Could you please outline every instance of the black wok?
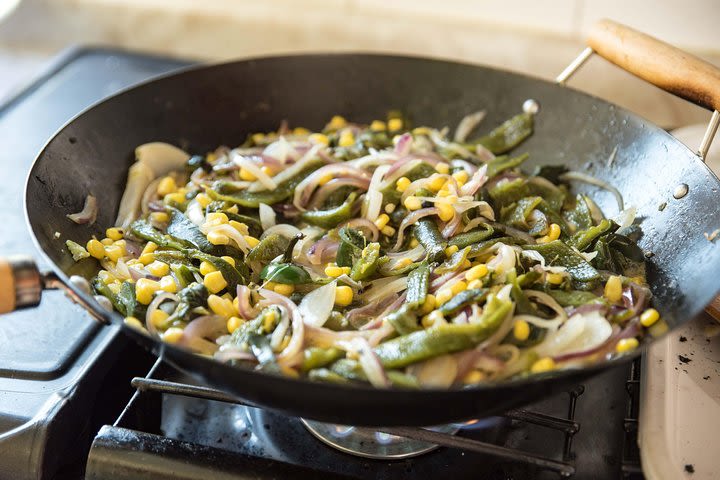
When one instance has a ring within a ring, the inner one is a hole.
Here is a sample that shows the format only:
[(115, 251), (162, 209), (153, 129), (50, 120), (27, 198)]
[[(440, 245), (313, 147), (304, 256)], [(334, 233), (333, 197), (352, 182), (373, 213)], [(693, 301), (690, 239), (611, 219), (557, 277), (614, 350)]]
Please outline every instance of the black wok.
[[(99, 320), (123, 324), (120, 314), (104, 311), (95, 301), (68, 281), (75, 265), (64, 247), (65, 239), (84, 240), (113, 223), (135, 146), (152, 141), (170, 142), (193, 152), (209, 151), (220, 145), (237, 145), (249, 132), (274, 130), (284, 118), (291, 124), (318, 128), (335, 113), (366, 123), (391, 108), (404, 110), (417, 124), (452, 125), (465, 114), (482, 107), (488, 110), (487, 126), (497, 124), (519, 111), (526, 99), (535, 99), (541, 106), (534, 134), (521, 148), (531, 153), (531, 164), (567, 164), (571, 169), (584, 171), (619, 188), (627, 204), (637, 206), (644, 233), (640, 245), (653, 255), (648, 260), (648, 277), (658, 310), (671, 329), (693, 318), (720, 292), (720, 246), (708, 241), (703, 234), (720, 227), (719, 181), (695, 154), (663, 130), (615, 105), (557, 84), (489, 68), (434, 60), (380, 55), (334, 55), (305, 55), (256, 59), (192, 69), (138, 86), (97, 104), (68, 123), (44, 146), (29, 174), (26, 193), (27, 218), (36, 241), (54, 267), (54, 274), (39, 275), (30, 264), (0, 262), (0, 276), (5, 275), (0, 302), (6, 309), (38, 302), (40, 287), (68, 285), (72, 298), (86, 305)], [(124, 326), (126, 333), (173, 365), (212, 385), (259, 405), (318, 420), (360, 425), (427, 425), (489, 415), (564, 389), (602, 370), (629, 360), (633, 355), (579, 369), (463, 389), (410, 391), (313, 383), (228, 366), (163, 343)], [(606, 22), (592, 36), (592, 46), (604, 56), (689, 99), (715, 110), (720, 108), (720, 73), (694, 58), (672, 56), (676, 51)], [(64, 215), (79, 210), (90, 191), (97, 197), (100, 207), (97, 222), (90, 226), (73, 224)], [(589, 191), (608, 215), (618, 211), (611, 194), (581, 185), (579, 191)], [(672, 196), (682, 182), (690, 188), (680, 200)], [(617, 153), (610, 167), (605, 161), (616, 148)], [(18, 291), (13, 299), (8, 284), (12, 282)]]

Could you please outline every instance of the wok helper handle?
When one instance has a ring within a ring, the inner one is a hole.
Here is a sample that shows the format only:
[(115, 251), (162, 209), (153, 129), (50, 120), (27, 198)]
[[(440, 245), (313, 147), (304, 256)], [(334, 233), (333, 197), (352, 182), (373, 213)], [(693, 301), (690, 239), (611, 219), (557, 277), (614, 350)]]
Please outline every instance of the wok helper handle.
[(10, 312), (20, 308), (35, 306), (40, 303), (43, 281), (35, 263), (31, 257), (23, 256), (12, 256), (0, 258), (0, 314)]

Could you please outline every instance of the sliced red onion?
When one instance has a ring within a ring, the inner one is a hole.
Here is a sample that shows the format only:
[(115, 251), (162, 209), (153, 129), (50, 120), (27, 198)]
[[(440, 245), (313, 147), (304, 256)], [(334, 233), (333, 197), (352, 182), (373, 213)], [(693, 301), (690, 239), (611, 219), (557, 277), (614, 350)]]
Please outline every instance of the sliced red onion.
[(69, 219), (77, 224), (91, 224), (95, 222), (97, 216), (98, 210), (96, 198), (90, 194), (86, 196), (83, 208), (80, 212), (66, 215)]
[(193, 338), (200, 338), (214, 340), (222, 335), (227, 334), (227, 323), (224, 317), (217, 315), (204, 315), (194, 319), (183, 329), (183, 339), (190, 342)]
[(259, 216), (261, 224), (263, 231), (265, 231), (272, 227), (276, 224), (276, 218), (275, 211), (268, 205), (260, 202), (259, 207)]
[(386, 277), (370, 282), (366, 287), (362, 295), (363, 301), (367, 303), (373, 303), (388, 295), (401, 292), (407, 288), (407, 276), (403, 276), (399, 277)]
[(614, 347), (617, 342), (620, 338), (619, 337), (621, 330), (618, 325), (612, 325), (611, 335), (603, 343), (588, 349), (564, 354), (553, 357), (553, 360), (558, 363), (576, 361), (589, 357), (595, 356), (608, 349)]
[(178, 296), (172, 293), (165, 292), (155, 296), (148, 306), (146, 313), (145, 320), (145, 324), (148, 331), (153, 336), (158, 334), (156, 327), (152, 323), (151, 319), (154, 312), (160, 305), (162, 303), (166, 301), (172, 301), (178, 303), (180, 300)]
[(307, 344), (324, 348), (327, 348), (335, 346), (344, 341), (350, 341), (359, 337), (364, 338), (371, 335), (371, 332), (345, 331), (336, 331), (321, 327), (314, 327), (309, 325), (305, 327), (305, 339)]
[(365, 323), (362, 320), (379, 317), (379, 313), (395, 302), (399, 296), (392, 294), (376, 301), (348, 311), (345, 315), (345, 317), (351, 325), (358, 329), (361, 329)]
[(486, 115), (486, 110), (481, 110), (464, 116), (459, 123), (455, 131), (454, 137), (454, 141), (460, 143), (464, 143), (470, 133), (482, 122)]
[(247, 320), (253, 318), (258, 314), (257, 309), (253, 308), (250, 302), (251, 291), (250, 288), (244, 285), (237, 285), (238, 310), (241, 317)]
[(145, 269), (141, 269), (135, 266), (131, 266), (127, 268), (132, 279), (132, 280), (136, 281), (143, 278), (154, 280), (159, 280), (159, 278), (151, 274)]
[(108, 311), (112, 312), (113, 310), (113, 306), (111, 301), (106, 297), (102, 295), (96, 295), (93, 297), (98, 304), (103, 308)]
[(607, 340), (613, 333), (612, 327), (600, 312), (596, 311), (582, 314), (575, 314), (566, 321), (561, 328), (547, 334), (544, 341), (535, 348), (539, 355), (557, 357), (568, 354), (582, 352), (599, 346)]
[(371, 179), (367, 193), (363, 202), (363, 217), (372, 222), (376, 220), (380, 213), (382, 207), (383, 195), (380, 189), (383, 177), (391, 167), (384, 165), (376, 169)]
[(333, 309), (335, 301), (337, 282), (333, 281), (316, 289), (304, 296), (298, 308), (305, 324), (315, 327), (322, 327), (328, 319)]
[(369, 382), (376, 388), (389, 388), (390, 382), (379, 359), (366, 339), (361, 337), (356, 337), (349, 341), (341, 341), (336, 345), (350, 353), (356, 353), (358, 357), (358, 361), (364, 372)]
[(294, 190), (293, 200), (292, 204), (298, 209), (303, 210), (308, 203), (312, 194), (319, 185), (323, 177), (330, 175), (337, 178), (342, 177), (348, 177), (368, 180), (370, 177), (368, 173), (345, 163), (337, 163), (324, 166), (320, 168), (301, 181)]
[(455, 168), (461, 168), (465, 170), (470, 176), (472, 179), (472, 175), (478, 170), (478, 167), (472, 163), (465, 160), (459, 159), (453, 159), (451, 162), (451, 166)]
[(293, 160), (298, 157), (298, 153), (291, 143), (286, 140), (284, 136), (280, 136), (278, 140), (269, 144), (263, 151), (263, 155), (271, 157), (275, 159), (282, 164), (286, 164), (289, 160)]
[(484, 162), (487, 162), (496, 158), (494, 154), (488, 149), (479, 143), (476, 144), (475, 153), (478, 159)]
[(140, 204), (141, 210), (144, 215), (154, 210), (151, 209), (151, 203), (153, 206), (159, 204), (159, 197), (157, 192), (157, 188), (162, 178), (157, 178), (149, 183), (149, 184), (143, 193)]
[(413, 142), (413, 137), (408, 131), (400, 136), (394, 147), (394, 153), (401, 157), (409, 154), (411, 150)]
[[(276, 175), (272, 177), (272, 180), (279, 185), (295, 177), (311, 163), (315, 161), (318, 157), (318, 152), (322, 147), (318, 145), (311, 148), (296, 162), (281, 171)], [(264, 188), (261, 184), (259, 188), (254, 185), (247, 189), (252, 192), (255, 191), (260, 191)]]
[(331, 194), (343, 187), (349, 186), (362, 191), (368, 190), (370, 182), (366, 179), (350, 177), (346, 177), (342, 178), (336, 178), (331, 180), (327, 183), (319, 187), (314, 194), (308, 204), (308, 209), (319, 208)]
[(264, 297), (263, 304), (273, 304), (285, 307), (290, 313), (292, 332), (289, 344), (277, 355), (277, 360), (281, 365), (292, 366), (297, 360), (297, 354), (302, 350), (304, 339), (304, 322), (297, 305), (288, 298), (273, 291), (261, 288), (259, 291), (260, 295)]
[(292, 225), (288, 224), (277, 224), (265, 230), (261, 236), (261, 240), (262, 239), (272, 234), (277, 234), (286, 238), (291, 239), (301, 233), (300, 229)]
[(290, 321), (288, 315), (283, 315), (280, 321), (275, 329), (271, 335), (270, 344), (271, 348), (275, 351), (278, 350), (288, 330), (290, 325)]
[(448, 239), (453, 236), (457, 233), (461, 225), (462, 217), (456, 211), (454, 215), (450, 221), (446, 223), (441, 232), (444, 238)]
[(394, 164), (398, 160), (398, 156), (395, 153), (387, 151), (383, 151), (381, 152), (372, 152), (368, 155), (347, 162), (345, 163), (359, 169), (364, 169), (381, 165)]
[(320, 265), (327, 262), (330, 258), (335, 258), (339, 246), (338, 242), (325, 236), (312, 245), (307, 252), (306, 256), (312, 265)]
[(362, 333), (370, 334), (367, 338), (369, 343), (372, 347), (376, 346), (389, 336), (395, 333), (395, 330), (391, 323), (387, 321), (383, 321), (381, 325), (377, 328), (370, 330), (366, 330)]
[(392, 250), (397, 251), (402, 246), (404, 239), (404, 232), (407, 227), (416, 223), (420, 219), (432, 215), (437, 215), (439, 210), (435, 207), (428, 208), (425, 208), (415, 211), (404, 218), (397, 230), (397, 240)]
[(390, 252), (386, 255), (392, 260), (397, 260), (405, 258), (408, 258), (413, 261), (416, 261), (423, 257), (425, 253), (425, 249), (421, 244), (409, 250), (407, 250), (396, 252)]
[(247, 254), (250, 249), (250, 247), (245, 237), (232, 226), (228, 224), (220, 224), (222, 225), (212, 226), (210, 230), (224, 235), (231, 239), (243, 253)]
[(600, 187), (612, 193), (616, 200), (620, 212), (624, 211), (624, 204), (621, 192), (620, 191), (608, 183), (604, 181), (584, 173), (575, 171), (569, 171), (559, 176), (559, 179), (563, 181), (570, 181), (572, 180), (579, 181)]
[(485, 164), (476, 171), (474, 173), (470, 179), (460, 188), (460, 194), (464, 196), (472, 196), (488, 181), (487, 172), (487, 164)]
[(223, 363), (226, 363), (233, 360), (246, 361), (256, 361), (255, 356), (251, 353), (236, 349), (222, 349), (222, 346), (214, 355), (215, 359)]

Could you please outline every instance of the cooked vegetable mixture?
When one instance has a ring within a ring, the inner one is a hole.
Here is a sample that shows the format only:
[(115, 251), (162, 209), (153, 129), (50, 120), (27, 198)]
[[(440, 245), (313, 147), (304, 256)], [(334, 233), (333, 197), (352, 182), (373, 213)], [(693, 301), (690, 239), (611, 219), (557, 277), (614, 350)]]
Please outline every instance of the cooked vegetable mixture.
[[(282, 125), (277, 132), (253, 134), (240, 146), (192, 156), (170, 145), (155, 142), (138, 147), (115, 227), (83, 244), (66, 242), (75, 261), (99, 262), (102, 268), (91, 283), (99, 301), (123, 314), (126, 324), (154, 337), (242, 367), (332, 383), (369, 383), (376, 387), (441, 388), (479, 383), (573, 367), (636, 349), (645, 330), (658, 323), (659, 313), (650, 307), (642, 252), (635, 243), (634, 208), (624, 209), (617, 190), (591, 177), (554, 165), (528, 172), (520, 170), (529, 154), (515, 150), (532, 133), (533, 115), (521, 113), (479, 137), (469, 140), (484, 116), (482, 111), (463, 118), (451, 139), (446, 129), (410, 126), (408, 119), (394, 112), (365, 126), (334, 116), (320, 133)], [(589, 196), (570, 194), (569, 181), (588, 182), (617, 194), (620, 213), (614, 220), (607, 219)]]

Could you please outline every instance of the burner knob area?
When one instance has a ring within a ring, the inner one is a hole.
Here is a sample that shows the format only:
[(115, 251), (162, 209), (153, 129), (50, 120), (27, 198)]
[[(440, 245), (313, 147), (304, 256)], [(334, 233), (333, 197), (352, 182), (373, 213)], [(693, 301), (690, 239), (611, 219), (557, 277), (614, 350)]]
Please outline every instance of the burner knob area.
[(0, 313), (7, 313), (19, 308), (36, 306), (40, 303), (42, 288), (42, 278), (35, 262), (31, 256), (11, 256), (0, 259)]

